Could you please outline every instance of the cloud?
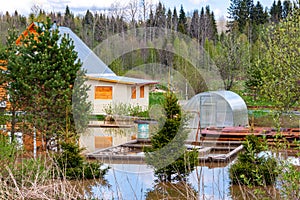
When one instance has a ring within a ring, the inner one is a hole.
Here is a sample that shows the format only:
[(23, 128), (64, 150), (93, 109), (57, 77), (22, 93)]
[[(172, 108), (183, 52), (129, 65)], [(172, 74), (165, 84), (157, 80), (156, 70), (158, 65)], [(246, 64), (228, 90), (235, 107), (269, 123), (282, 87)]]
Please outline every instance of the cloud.
[(221, 9), (217, 8), (213, 10), (216, 20), (217, 19), (223, 16), (224, 14)]
[(209, 1), (207, 0), (188, 0), (189, 2), (195, 5), (199, 5), (203, 3), (207, 3)]
[[(64, 12), (67, 5), (69, 6), (70, 10), (76, 14), (78, 12), (82, 12), (88, 10), (86, 9), (93, 10), (101, 10), (110, 8), (112, 4), (115, 4), (119, 2), (121, 7), (123, 7), (133, 0), (97, 0), (15, 0), (11, 1), (3, 0), (5, 1), (1, 2), (0, 13), (6, 14), (5, 13), (7, 10), (9, 13), (13, 13), (16, 9), (20, 14), (24, 15), (28, 15), (30, 13), (33, 6), (37, 6), (42, 9), (48, 12), (52, 11), (57, 12)], [(146, 2), (156, 4), (160, 0), (146, 0)], [(140, 2), (140, 0), (136, 0), (134, 1)]]

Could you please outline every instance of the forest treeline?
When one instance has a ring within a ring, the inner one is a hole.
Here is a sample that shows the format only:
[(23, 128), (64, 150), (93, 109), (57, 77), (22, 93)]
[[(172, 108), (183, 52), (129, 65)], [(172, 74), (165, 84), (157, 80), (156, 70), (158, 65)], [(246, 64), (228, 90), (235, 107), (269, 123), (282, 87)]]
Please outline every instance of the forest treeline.
[[(12, 16), (8, 12), (0, 17), (0, 28), (1, 46), (4, 47), (6, 41), (7, 29), (14, 27), (21, 32), (25, 29), (27, 25), (34, 21), (45, 21), (48, 16), (59, 25), (71, 28), (91, 49), (95, 49), (101, 42), (113, 35), (129, 30), (148, 27), (154, 27), (176, 31), (186, 35), (198, 43), (200, 47), (204, 48), (210, 58), (218, 68), (223, 81), (224, 89), (232, 90), (239, 79), (245, 83), (245, 87), (255, 94), (261, 90), (262, 79), (260, 71), (263, 56), (268, 45), (271, 36), (270, 31), (284, 22), (288, 22), (290, 17), (296, 14), (299, 7), (299, 3), (288, 0), (275, 0), (270, 8), (267, 8), (258, 1), (255, 4), (253, 0), (231, 0), (228, 10), (228, 18), (225, 29), (218, 27), (218, 21), (209, 6), (203, 7), (190, 12), (185, 11), (182, 6), (178, 11), (177, 8), (167, 8), (161, 3), (154, 5), (149, 4), (145, 1), (132, 0), (128, 5), (120, 7), (120, 4), (115, 4), (105, 11), (93, 11), (87, 10), (85, 14), (75, 16), (73, 12), (67, 6), (64, 13), (47, 13), (37, 7), (32, 8), (32, 13), (27, 17), (21, 15), (16, 11)], [(170, 66), (185, 76), (191, 76), (187, 78), (196, 93), (203, 91), (207, 89), (203, 84), (203, 78), (194, 74), (190, 63), (183, 58), (165, 51), (154, 49), (136, 50), (120, 57), (108, 64), (118, 75), (123, 75), (136, 66), (142, 65), (146, 63), (160, 63), (164, 66)], [(174, 37), (174, 46), (176, 46), (176, 40)]]
[(132, 0), (128, 5), (124, 6), (117, 4), (112, 4), (110, 9), (105, 10), (93, 11), (87, 10), (85, 14), (75, 16), (67, 5), (64, 13), (58, 12), (52, 12), (48, 13), (37, 6), (33, 6), (31, 9), (32, 12), (27, 17), (19, 14), (17, 10), (11, 15), (8, 11), (4, 14), (0, 15), (1, 46), (5, 45), (7, 29), (14, 27), (22, 32), (32, 21), (45, 21), (48, 16), (59, 25), (71, 28), (77, 35), (81, 37), (88, 46), (92, 48), (101, 42), (109, 36), (129, 29), (143, 27), (157, 27), (171, 29), (180, 32), (198, 40), (203, 47), (206, 38), (217, 43), (220, 38), (222, 31), (237, 29), (240, 33), (251, 34), (251, 41), (255, 41), (258, 33), (258, 26), (273, 23), (277, 23), (288, 16), (288, 14), (298, 5), (289, 0), (279, 0), (275, 1), (270, 8), (264, 7), (258, 0), (255, 5), (252, 0), (232, 0), (228, 12), (229, 21), (227, 24), (227, 29), (218, 31), (217, 20), (225, 20), (223, 19), (216, 19), (213, 11), (208, 6), (186, 12), (181, 5), (179, 12), (175, 6), (173, 9), (167, 8), (161, 3), (154, 5), (150, 4), (145, 1)]

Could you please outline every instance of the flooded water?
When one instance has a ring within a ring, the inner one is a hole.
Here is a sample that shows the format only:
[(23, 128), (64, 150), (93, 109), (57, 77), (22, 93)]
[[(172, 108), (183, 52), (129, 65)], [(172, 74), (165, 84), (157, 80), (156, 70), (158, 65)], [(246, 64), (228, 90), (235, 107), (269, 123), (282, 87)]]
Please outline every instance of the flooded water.
[[(152, 199), (150, 194), (158, 184), (151, 168), (144, 164), (140, 165), (134, 164), (110, 164), (110, 169), (105, 176), (105, 184), (101, 183), (89, 184), (89, 196), (94, 198), (103, 199), (127, 199), (125, 200), (137, 199), (141, 200), (146, 199)], [(211, 168), (203, 166), (199, 166), (189, 175), (187, 183), (197, 194), (198, 199), (210, 199), (221, 200), (232, 199), (230, 193), (230, 185), (228, 173), (228, 167), (221, 167)]]
[[(158, 184), (152, 168), (148, 167), (144, 162), (122, 162), (106, 160), (105, 163), (110, 168), (105, 176), (105, 181), (100, 183), (97, 182), (86, 184), (86, 195), (93, 198), (104, 199), (124, 199), (128, 200), (135, 199), (141, 200), (146, 199), (153, 199), (153, 193)], [(190, 175), (187, 182), (189, 187), (197, 193), (199, 199), (224, 199), (222, 200), (230, 199), (230, 186), (228, 172), (228, 166), (219, 164), (216, 164), (208, 166), (198, 166)], [(128, 142), (136, 137), (137, 127), (135, 126), (130, 128), (106, 128), (94, 127), (90, 128), (87, 134), (83, 135), (80, 139), (81, 145), (86, 148), (86, 151), (91, 153), (99, 150)]]
[[(180, 183), (170, 184), (164, 188), (157, 181), (152, 168), (146, 165), (144, 161), (140, 160), (129, 161), (129, 160), (108, 160), (103, 160), (104, 164), (110, 167), (102, 182), (94, 181), (90, 181), (84, 184), (84, 188), (86, 196), (91, 199), (122, 199), (129, 200), (136, 199), (140, 200), (157, 199), (162, 199), (161, 193), (162, 189), (169, 190), (169, 193), (172, 193), (172, 199), (192, 199), (193, 194), (196, 194), (194, 199), (201, 199), (224, 200), (234, 199), (236, 200), (243, 199), (239, 187), (231, 186), (228, 171), (230, 163), (200, 163), (201, 166), (197, 166), (195, 170), (190, 174), (185, 184), (183, 189), (176, 188)], [(88, 133), (80, 138), (80, 142), (81, 146), (86, 147), (87, 153), (97, 152), (102, 149), (126, 143), (136, 138), (137, 127), (123, 128), (104, 128), (96, 127), (90, 128)], [(184, 197), (188, 190), (192, 192), (189, 198), (180, 198), (179, 196), (183, 194)], [(211, 151), (212, 154), (220, 154), (228, 153), (229, 150), (225, 151)]]

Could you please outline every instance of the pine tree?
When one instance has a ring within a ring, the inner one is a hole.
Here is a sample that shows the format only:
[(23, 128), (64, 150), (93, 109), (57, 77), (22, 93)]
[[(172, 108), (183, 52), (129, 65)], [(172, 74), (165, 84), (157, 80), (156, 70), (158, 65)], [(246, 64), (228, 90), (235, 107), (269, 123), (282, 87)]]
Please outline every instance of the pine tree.
[(214, 42), (216, 42), (218, 37), (217, 25), (216, 23), (215, 16), (213, 12), (211, 12), (210, 17), (210, 24), (211, 34), (209, 39), (213, 41)]
[(178, 103), (178, 100), (174, 93), (168, 92), (165, 96), (165, 100), (163, 106), (165, 110), (165, 115), (160, 121), (160, 130), (156, 134), (152, 136), (151, 141), (152, 147), (146, 151), (146, 162), (155, 168), (155, 174), (161, 181), (184, 180), (189, 173), (194, 169), (194, 165), (196, 164), (197, 154), (195, 151), (188, 152), (184, 146), (184, 142), (187, 138), (188, 133), (184, 128), (186, 119), (183, 115), (181, 108)]
[(156, 10), (154, 18), (154, 26), (157, 27), (161, 28), (165, 28), (166, 23), (165, 8), (160, 1), (158, 5), (156, 8)]
[(258, 25), (267, 23), (268, 17), (266, 13), (265, 14), (264, 9), (261, 3), (258, 1), (256, 5), (253, 8), (252, 14), (251, 16), (252, 24), (254, 24)]
[[(67, 129), (76, 133), (87, 125), (87, 116), (91, 105), (86, 101), (87, 97), (85, 94), (88, 88), (84, 84), (84, 74), (81, 70), (81, 64), (78, 60), (74, 45), (70, 38), (66, 35), (60, 35), (57, 29), (53, 28), (49, 18), (47, 22), (39, 24), (36, 30), (37, 34), (29, 33), (27, 37), (23, 38), (16, 49), (7, 49), (7, 59), (8, 63), (7, 67), (9, 80), (13, 80), (7, 90), (12, 96), (12, 100), (16, 99), (20, 108), (27, 113), (25, 116), (26, 121), (23, 134), (28, 134), (32, 136), (33, 132), (32, 128), (34, 127), (37, 133), (41, 134), (45, 142), (47, 147), (49, 147), (51, 140), (58, 141), (61, 137), (60, 132)], [(77, 131), (75, 127), (74, 117), (80, 119)], [(74, 114), (85, 114), (80, 118)], [(72, 107), (75, 102), (77, 107), (73, 110)], [(16, 59), (12, 56), (18, 52)]]
[(93, 48), (94, 36), (94, 29), (93, 31), (94, 25), (94, 17), (92, 13), (88, 10), (87, 11), (82, 21), (82, 38), (85, 43), (90, 47)]

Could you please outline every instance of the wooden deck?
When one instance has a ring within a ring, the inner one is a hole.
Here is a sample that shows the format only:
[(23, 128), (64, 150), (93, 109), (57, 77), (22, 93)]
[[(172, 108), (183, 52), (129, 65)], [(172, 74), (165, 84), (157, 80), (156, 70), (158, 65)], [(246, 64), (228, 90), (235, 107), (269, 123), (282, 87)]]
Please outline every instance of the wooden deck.
[[(111, 147), (95, 151), (96, 152), (86, 154), (86, 157), (90, 159), (96, 159), (104, 161), (104, 160), (109, 161), (113, 161), (114, 163), (124, 161), (128, 162), (131, 161), (141, 163), (145, 161), (145, 156), (142, 150), (144, 146), (150, 146), (150, 144), (142, 143), (137, 142), (139, 141), (135, 141), (112, 147)], [(214, 143), (215, 146), (206, 147), (204, 146), (198, 146), (194, 145), (187, 141), (187, 149), (191, 149), (196, 148), (199, 153), (198, 156), (199, 165), (205, 163), (207, 164), (212, 163), (227, 163), (234, 159), (238, 153), (244, 148), (240, 143), (237, 143), (232, 146), (228, 142), (226, 146), (218, 146), (217, 147), (218, 143)], [(223, 143), (225, 142), (220, 142)]]
[(130, 128), (134, 127), (134, 125), (118, 124), (89, 124), (88, 127), (99, 128)]
[(279, 131), (269, 127), (257, 127), (253, 129), (250, 127), (227, 127), (222, 129), (210, 127), (206, 128), (201, 131), (201, 141), (217, 140), (220, 141), (240, 141), (244, 140), (247, 135), (254, 135), (260, 137), (264, 137), (269, 141), (274, 141), (275, 138), (282, 139), (284, 138), (288, 141), (300, 140), (300, 128), (284, 128)]

